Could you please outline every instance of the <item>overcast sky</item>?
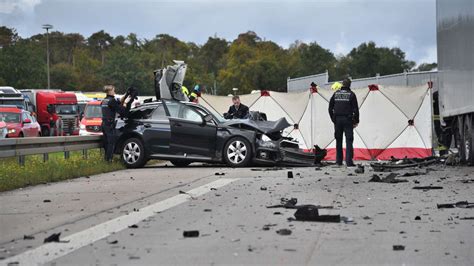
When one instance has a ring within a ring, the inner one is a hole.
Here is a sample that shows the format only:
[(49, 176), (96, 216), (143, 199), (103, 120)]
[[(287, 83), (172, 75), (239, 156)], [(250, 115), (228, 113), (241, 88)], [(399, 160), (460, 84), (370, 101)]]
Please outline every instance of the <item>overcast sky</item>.
[(379, 46), (399, 47), (407, 53), (407, 58), (418, 63), (427, 62), (436, 62), (436, 47), (435, 0), (237, 0), (0, 0), (0, 24), (16, 28), (21, 37), (26, 37), (43, 32), (40, 25), (47, 23), (52, 24), (56, 30), (68, 33), (76, 32), (87, 36), (102, 29), (114, 36), (119, 34), (126, 35), (131, 32), (138, 34), (139, 38), (151, 38), (158, 34), (165, 33), (175, 36), (184, 41), (190, 41), (200, 44), (205, 43), (208, 37), (216, 35), (233, 41), (238, 34), (250, 30), (255, 31), (260, 37), (274, 41), (285, 48), (296, 40), (311, 42), (315, 41), (325, 48), (329, 49), (337, 55), (345, 54), (362, 42), (373, 41)]

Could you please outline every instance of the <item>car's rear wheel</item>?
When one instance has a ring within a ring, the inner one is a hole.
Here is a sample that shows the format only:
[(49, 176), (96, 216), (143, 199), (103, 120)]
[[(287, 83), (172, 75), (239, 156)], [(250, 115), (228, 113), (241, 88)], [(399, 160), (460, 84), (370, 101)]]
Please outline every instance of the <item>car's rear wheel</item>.
[(131, 138), (124, 141), (122, 148), (121, 156), (123, 162), (127, 168), (138, 168), (143, 167), (146, 163), (145, 151), (142, 142), (137, 138)]
[(225, 161), (229, 166), (234, 167), (243, 167), (248, 165), (251, 159), (252, 153), (251, 147), (249, 142), (245, 139), (241, 137), (235, 137), (228, 141), (224, 148), (223, 156)]
[(177, 160), (172, 160), (170, 161), (174, 166), (181, 167), (185, 167), (192, 163), (191, 161)]

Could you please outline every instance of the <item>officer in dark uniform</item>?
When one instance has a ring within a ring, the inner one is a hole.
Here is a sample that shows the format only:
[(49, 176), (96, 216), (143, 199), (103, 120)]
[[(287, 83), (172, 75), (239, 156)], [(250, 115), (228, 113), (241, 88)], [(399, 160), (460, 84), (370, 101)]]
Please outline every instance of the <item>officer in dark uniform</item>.
[(232, 97), (233, 105), (229, 107), (229, 108), (228, 112), (224, 114), (224, 118), (227, 119), (245, 119), (249, 117), (249, 108), (245, 105), (240, 103), (240, 96), (236, 95)]
[(331, 98), (329, 104), (329, 114), (335, 126), (336, 152), (336, 162), (338, 165), (342, 165), (343, 153), (342, 145), (343, 135), (345, 133), (346, 141), (346, 166), (350, 167), (355, 166), (353, 162), (353, 129), (359, 125), (359, 114), (357, 98), (354, 92), (350, 90), (351, 80), (347, 78), (343, 80), (341, 89), (336, 91)]
[(103, 143), (105, 151), (105, 159), (107, 162), (111, 162), (113, 157), (115, 141), (116, 141), (115, 127), (116, 123), (115, 122), (116, 114), (124, 115), (128, 111), (124, 106), (124, 102), (126, 98), (126, 94), (119, 100), (115, 98), (115, 87), (112, 85), (107, 85), (103, 87), (106, 94), (106, 97), (102, 100), (101, 104), (102, 114), (102, 121)]

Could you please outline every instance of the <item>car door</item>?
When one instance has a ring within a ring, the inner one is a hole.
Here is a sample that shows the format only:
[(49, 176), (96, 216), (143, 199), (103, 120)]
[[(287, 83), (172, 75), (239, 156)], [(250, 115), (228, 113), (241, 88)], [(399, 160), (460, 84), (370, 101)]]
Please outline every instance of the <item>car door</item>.
[[(32, 135), (32, 131), (31, 120), (26, 112), (22, 112), (22, 116), (21, 118), (22, 122), (22, 126), (23, 136), (26, 137), (31, 137)], [(30, 123), (25, 123), (25, 119), (26, 120), (29, 119), (30, 121)]]
[(213, 123), (205, 123), (202, 115), (197, 112), (192, 108), (182, 103), (175, 101), (169, 101), (165, 100), (164, 102), (169, 116), (170, 130), (171, 128), (170, 149), (173, 155), (197, 156), (213, 158), (214, 156), (216, 147), (215, 143), (217, 128)]
[(143, 127), (143, 137), (146, 147), (150, 153), (155, 154), (170, 154), (170, 128), (169, 121), (164, 108), (162, 104), (159, 104), (154, 110), (145, 117), (139, 120)]
[(37, 122), (36, 118), (30, 113), (29, 114), (30, 118), (32, 122), (32, 126), (33, 136), (35, 137), (40, 135), (41, 131), (40, 125)]

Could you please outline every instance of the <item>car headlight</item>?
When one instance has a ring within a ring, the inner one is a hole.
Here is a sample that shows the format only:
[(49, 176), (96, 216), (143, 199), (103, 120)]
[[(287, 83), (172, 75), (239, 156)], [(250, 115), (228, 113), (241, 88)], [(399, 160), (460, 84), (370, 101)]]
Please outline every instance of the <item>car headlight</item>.
[(12, 134), (16, 133), (16, 129), (8, 129), (8, 134)]
[(265, 142), (271, 141), (271, 140), (267, 135), (263, 134), (262, 135), (261, 140)]
[(85, 130), (86, 128), (87, 127), (83, 124), (80, 124), (80, 128), (81, 130)]

